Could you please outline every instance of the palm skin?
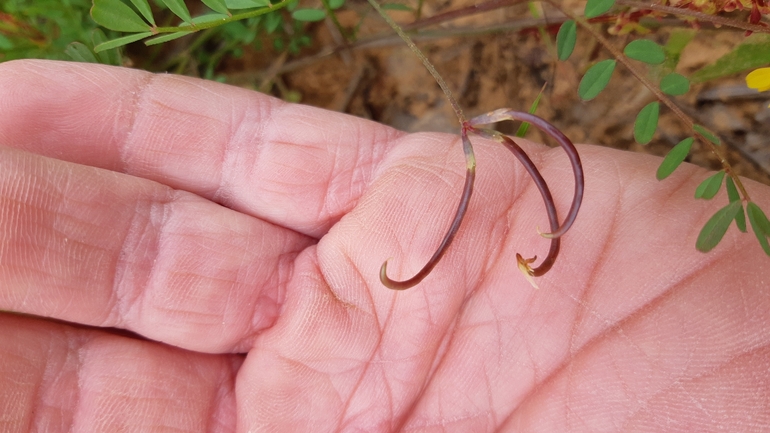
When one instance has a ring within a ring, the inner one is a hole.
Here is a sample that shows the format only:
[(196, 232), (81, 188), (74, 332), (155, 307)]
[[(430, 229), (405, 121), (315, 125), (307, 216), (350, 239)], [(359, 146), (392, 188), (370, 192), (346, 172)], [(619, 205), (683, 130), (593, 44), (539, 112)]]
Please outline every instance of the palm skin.
[[(1, 431), (222, 431), (514, 432), (759, 431), (770, 429), (770, 267), (756, 240), (731, 228), (722, 243), (709, 255), (696, 252), (693, 245), (702, 224), (727, 200), (722, 193), (710, 202), (692, 200), (692, 192), (707, 172), (688, 164), (662, 183), (653, 178), (659, 159), (590, 146), (579, 146), (586, 171), (586, 193), (579, 219), (564, 239), (557, 265), (532, 288), (516, 268), (515, 253), (544, 255), (549, 244), (535, 230), (548, 224), (538, 191), (510, 154), (499, 144), (474, 138), (478, 165), (477, 187), (457, 238), (436, 270), (415, 288), (400, 293), (385, 289), (378, 280), (379, 267), (388, 257), (391, 277), (407, 279), (423, 265), (443, 235), (458, 200), (465, 170), (458, 137), (435, 133), (407, 134), (368, 121), (283, 102), (249, 91), (187, 78), (93, 65), (21, 60), (0, 65), (0, 307)], [(565, 212), (572, 194), (572, 173), (561, 150), (522, 143), (549, 181), (560, 211)], [(753, 200), (768, 209), (770, 188), (747, 181)]]

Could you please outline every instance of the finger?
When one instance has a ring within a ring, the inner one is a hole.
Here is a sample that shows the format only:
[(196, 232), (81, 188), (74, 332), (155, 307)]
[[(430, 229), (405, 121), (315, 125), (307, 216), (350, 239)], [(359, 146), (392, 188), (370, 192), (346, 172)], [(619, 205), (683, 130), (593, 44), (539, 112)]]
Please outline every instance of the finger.
[(69, 161), (120, 171), (160, 182), (175, 188), (190, 191), (229, 207), (314, 236), (319, 236), (352, 207), (371, 179), (377, 164), (399, 133), (393, 129), (354, 117), (282, 102), (259, 93), (212, 82), (165, 74), (155, 75), (135, 70), (88, 64), (41, 61), (19, 61), (0, 64), (0, 145), (12, 146)]
[(214, 204), (189, 193), (176, 191), (154, 182), (108, 171), (47, 158), (13, 149), (0, 149), (0, 308), (91, 325), (126, 328), (153, 339), (195, 350), (211, 352), (246, 350), (255, 334), (272, 325), (280, 311), (294, 256), (313, 242), (311, 238)]
[(225, 432), (235, 431), (235, 408), (234, 393), (236, 373), (242, 361), (238, 355), (215, 356), (193, 353), (150, 342), (113, 335), (101, 331), (85, 330), (7, 314), (0, 314), (0, 382), (0, 405), (3, 409), (2, 431), (154, 431), (171, 425), (175, 431), (196, 432), (202, 431)]

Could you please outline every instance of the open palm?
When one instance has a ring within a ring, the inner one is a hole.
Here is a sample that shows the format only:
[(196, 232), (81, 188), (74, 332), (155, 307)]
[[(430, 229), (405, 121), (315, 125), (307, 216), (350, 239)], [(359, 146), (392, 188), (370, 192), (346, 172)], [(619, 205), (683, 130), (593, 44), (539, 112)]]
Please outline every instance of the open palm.
[[(549, 226), (538, 191), (508, 151), (492, 141), (474, 140), (478, 162), (477, 187), (457, 238), (436, 270), (414, 289), (396, 293), (379, 284), (378, 269), (389, 258), (389, 275), (400, 280), (415, 274), (433, 252), (452, 218), (463, 180), (464, 165), (458, 137), (438, 133), (406, 134), (365, 120), (283, 102), (253, 92), (189, 78), (92, 65), (27, 61), (0, 64), (0, 217), (0, 310), (1, 431), (365, 431), (369, 432), (753, 431), (770, 430), (770, 267), (755, 239), (731, 228), (722, 244), (707, 255), (693, 249), (698, 230), (722, 203), (692, 200), (692, 193), (706, 171), (687, 165), (663, 183), (653, 179), (659, 159), (590, 146), (579, 146), (586, 171), (586, 193), (580, 216), (564, 239), (557, 265), (532, 288), (516, 268), (515, 253), (544, 255), (549, 245), (535, 230)], [(522, 142), (548, 180), (563, 215), (572, 196), (572, 173), (562, 150)], [(749, 182), (753, 200), (768, 208), (770, 188)]]

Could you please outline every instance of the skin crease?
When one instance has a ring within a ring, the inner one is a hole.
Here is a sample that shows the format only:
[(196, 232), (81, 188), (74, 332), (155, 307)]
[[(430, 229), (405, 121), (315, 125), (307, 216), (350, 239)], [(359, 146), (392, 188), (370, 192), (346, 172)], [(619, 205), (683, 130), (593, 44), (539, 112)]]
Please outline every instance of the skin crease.
[[(461, 189), (465, 168), (459, 137), (435, 133), (406, 134), (366, 120), (280, 101), (249, 91), (189, 78), (94, 65), (37, 61), (0, 63), (0, 318), (0, 432), (46, 431), (333, 432), (654, 432), (767, 431), (770, 427), (770, 263), (753, 236), (731, 227), (719, 247), (705, 255), (693, 248), (699, 229), (727, 200), (724, 190), (711, 202), (691, 198), (707, 171), (686, 163), (663, 183), (654, 179), (660, 159), (594, 146), (578, 146), (586, 173), (585, 198), (574, 227), (562, 238), (562, 251), (552, 270), (532, 288), (516, 267), (515, 253), (545, 255), (549, 243), (535, 232), (548, 224), (539, 192), (507, 149), (492, 141), (473, 138), (478, 163), (476, 186), (465, 221), (444, 259), (422, 283), (404, 292), (389, 291), (378, 282), (379, 265), (387, 258), (392, 278), (408, 278), (426, 262), (449, 225)], [(521, 142), (550, 185), (561, 216), (567, 211), (573, 190), (571, 169), (562, 150)], [(770, 188), (746, 180), (753, 201), (770, 211)]]

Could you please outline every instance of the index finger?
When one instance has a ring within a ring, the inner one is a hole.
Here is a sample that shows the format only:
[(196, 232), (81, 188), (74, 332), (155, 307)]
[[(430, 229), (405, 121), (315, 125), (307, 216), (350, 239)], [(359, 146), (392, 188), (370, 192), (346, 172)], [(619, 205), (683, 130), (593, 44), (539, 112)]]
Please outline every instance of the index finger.
[(234, 209), (317, 238), (353, 207), (372, 178), (378, 162), (401, 132), (367, 120), (284, 102), (262, 94), (217, 83), (101, 65), (30, 60), (0, 63), (0, 145), (15, 147), (64, 160), (114, 170), (157, 181), (177, 189), (187, 190)]

